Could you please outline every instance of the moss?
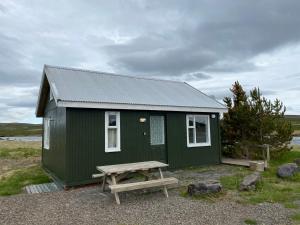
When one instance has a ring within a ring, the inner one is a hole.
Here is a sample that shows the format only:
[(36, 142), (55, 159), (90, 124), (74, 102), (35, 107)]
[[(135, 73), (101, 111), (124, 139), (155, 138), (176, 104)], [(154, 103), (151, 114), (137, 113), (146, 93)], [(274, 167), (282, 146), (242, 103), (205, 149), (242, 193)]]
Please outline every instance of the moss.
[(256, 220), (250, 219), (245, 219), (244, 222), (246, 224), (252, 225), (256, 225), (257, 224)]

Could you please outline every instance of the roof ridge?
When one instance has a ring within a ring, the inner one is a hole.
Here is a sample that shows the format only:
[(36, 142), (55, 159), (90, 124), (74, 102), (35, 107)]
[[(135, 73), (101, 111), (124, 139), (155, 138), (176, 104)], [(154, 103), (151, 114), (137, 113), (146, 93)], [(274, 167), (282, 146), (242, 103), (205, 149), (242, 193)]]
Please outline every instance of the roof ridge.
[(113, 73), (104, 72), (92, 70), (84, 69), (69, 67), (59, 66), (55, 66), (46, 64), (44, 65), (45, 69), (47, 67), (60, 69), (76, 71), (86, 72), (110, 76), (115, 76), (126, 77), (134, 79), (152, 80), (157, 81), (172, 82), (184, 84), (186, 82), (173, 80), (161, 79), (155, 78), (143, 77), (128, 75), (119, 74)]
[(186, 82), (183, 83), (187, 85), (190, 87), (199, 92), (205, 96), (211, 99), (224, 107), (227, 107), (225, 105), (221, 103), (217, 100), (211, 96), (210, 96), (198, 89), (194, 87)]

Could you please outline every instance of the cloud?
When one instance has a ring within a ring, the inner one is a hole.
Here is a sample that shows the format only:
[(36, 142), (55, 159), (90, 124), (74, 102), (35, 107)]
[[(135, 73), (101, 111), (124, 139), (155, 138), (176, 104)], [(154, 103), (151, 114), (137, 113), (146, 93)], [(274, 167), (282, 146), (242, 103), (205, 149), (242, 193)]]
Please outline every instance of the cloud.
[[(5, 96), (0, 95), (0, 102), (21, 120), (34, 120), (34, 109), (37, 92), (28, 94), (32, 88), (38, 90), (44, 64), (78, 67), (95, 70), (144, 76), (166, 77), (170, 79), (186, 81), (218, 99), (222, 99), (235, 80), (240, 80), (248, 89), (258, 85), (270, 98), (278, 96), (298, 111), (294, 98), (300, 94), (295, 86), (299, 81), (300, 67), (298, 62), (300, 57), (300, 16), (300, 1), (280, 1), (268, 0), (260, 1), (210, 0), (188, 1), (172, 0), (158, 1), (130, 0), (126, 1), (118, 0), (98, 2), (94, 0), (87, 2), (79, 0), (68, 0), (57, 3), (50, 1), (30, 0), (3, 0), (0, 4), (0, 94), (8, 88), (21, 94), (16, 96), (13, 91), (7, 92)], [(4, 120), (9, 117), (4, 110), (0, 112), (0, 119)], [(25, 107), (32, 115), (20, 113)]]

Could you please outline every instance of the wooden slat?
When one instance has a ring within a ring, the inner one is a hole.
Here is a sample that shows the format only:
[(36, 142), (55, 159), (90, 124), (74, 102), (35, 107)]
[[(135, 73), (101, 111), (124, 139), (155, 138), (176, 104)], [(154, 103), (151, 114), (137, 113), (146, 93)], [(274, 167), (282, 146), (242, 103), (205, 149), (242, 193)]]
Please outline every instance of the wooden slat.
[(163, 186), (167, 185), (176, 184), (178, 183), (178, 180), (175, 178), (162, 178), (164, 179), (159, 179), (146, 181), (140, 182), (130, 183), (122, 184), (110, 185), (111, 192), (114, 193), (126, 191), (128, 191), (140, 189), (155, 187)]
[(100, 178), (104, 176), (104, 174), (94, 174), (93, 173), (92, 178)]
[(118, 174), (126, 172), (131, 172), (141, 170), (148, 170), (153, 168), (157, 168), (166, 167), (169, 165), (167, 164), (156, 161), (148, 161), (144, 162), (132, 163), (125, 164), (121, 164), (102, 166), (97, 166), (96, 169), (106, 174), (114, 174), (112, 173)]

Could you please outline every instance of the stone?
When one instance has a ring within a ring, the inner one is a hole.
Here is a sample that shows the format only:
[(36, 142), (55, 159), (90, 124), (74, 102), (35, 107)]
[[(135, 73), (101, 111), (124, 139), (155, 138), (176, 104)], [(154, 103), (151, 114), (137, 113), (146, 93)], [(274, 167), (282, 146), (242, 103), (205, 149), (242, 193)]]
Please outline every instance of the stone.
[(294, 164), (295, 162), (299, 168), (300, 164), (300, 158), (298, 158), (294, 160)]
[(215, 193), (219, 192), (222, 190), (222, 186), (219, 181), (213, 180), (208, 180), (210, 181), (200, 182), (196, 184), (192, 184), (188, 185), (188, 190), (187, 190), (190, 196), (202, 194)]
[(250, 170), (263, 172), (265, 168), (265, 162), (263, 161), (249, 161), (249, 164)]
[(277, 175), (282, 178), (290, 177), (294, 175), (297, 171), (298, 173), (298, 167), (296, 163), (286, 163), (288, 164), (284, 164), (278, 167), (277, 171)]
[(258, 182), (260, 181), (261, 177), (259, 172), (254, 172), (256, 173), (253, 173), (245, 177), (244, 178), (240, 185), (240, 191), (246, 191), (253, 190), (255, 189)]

